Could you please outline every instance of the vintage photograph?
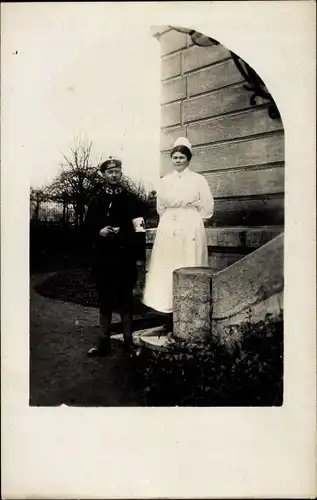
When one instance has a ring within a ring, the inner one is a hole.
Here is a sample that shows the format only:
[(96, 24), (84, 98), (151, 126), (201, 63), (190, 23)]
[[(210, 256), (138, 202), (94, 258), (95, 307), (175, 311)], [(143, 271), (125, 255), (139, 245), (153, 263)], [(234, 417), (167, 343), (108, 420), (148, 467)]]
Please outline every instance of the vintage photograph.
[(159, 25), (116, 27), (103, 17), (83, 35), (75, 24), (73, 32), (65, 34), (57, 24), (29, 39), (24, 49), (29, 78), (35, 87), (33, 103), (28, 145), (31, 162), (29, 247), (30, 293), (30, 355), (29, 406), (39, 407), (69, 406), (80, 407), (224, 407), (283, 406), (284, 181), (284, 129), (279, 107), (260, 73), (230, 47), (191, 26)]

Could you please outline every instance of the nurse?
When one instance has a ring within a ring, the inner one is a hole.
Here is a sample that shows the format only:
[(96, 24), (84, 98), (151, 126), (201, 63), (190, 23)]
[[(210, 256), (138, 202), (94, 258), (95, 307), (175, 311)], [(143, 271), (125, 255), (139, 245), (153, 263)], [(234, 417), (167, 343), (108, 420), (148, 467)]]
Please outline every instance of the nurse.
[(173, 292), (173, 271), (183, 267), (208, 266), (208, 257), (207, 242), (204, 223), (214, 215), (214, 200), (208, 184), (204, 176), (195, 172), (190, 169), (190, 163), (192, 156), (192, 146), (186, 137), (180, 137), (175, 141), (171, 154), (171, 159), (173, 167), (173, 172), (168, 174), (161, 179), (157, 192), (157, 211), (160, 217), (149, 265), (143, 298), (143, 303), (150, 308), (167, 315), (166, 330), (172, 332)]

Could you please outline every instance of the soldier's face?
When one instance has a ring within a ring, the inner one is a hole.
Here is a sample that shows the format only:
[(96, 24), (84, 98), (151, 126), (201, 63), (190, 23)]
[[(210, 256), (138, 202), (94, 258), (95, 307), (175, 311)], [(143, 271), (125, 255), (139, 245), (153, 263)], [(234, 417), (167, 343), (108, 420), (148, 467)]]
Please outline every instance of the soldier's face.
[(112, 167), (110, 168), (105, 170), (103, 174), (103, 175), (105, 179), (108, 184), (113, 186), (117, 185), (120, 181), (122, 176), (122, 171), (120, 167)]

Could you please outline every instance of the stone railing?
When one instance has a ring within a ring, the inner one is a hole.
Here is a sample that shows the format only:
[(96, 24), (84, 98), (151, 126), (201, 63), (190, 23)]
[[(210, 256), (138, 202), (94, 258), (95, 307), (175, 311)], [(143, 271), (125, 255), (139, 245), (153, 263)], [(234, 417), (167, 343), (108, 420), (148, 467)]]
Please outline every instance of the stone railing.
[[(174, 309), (173, 316), (174, 325), (173, 336), (179, 339), (186, 339), (200, 337), (210, 333), (229, 348), (236, 339), (240, 331), (234, 327), (246, 320), (253, 322), (264, 319), (267, 312), (277, 316), (283, 306), (283, 293), (284, 281), (283, 277), (284, 235), (278, 227), (264, 227), (260, 228), (206, 228), (209, 251), (212, 257), (214, 252), (226, 252), (233, 255), (236, 261), (220, 269), (216, 267), (202, 267), (184, 268), (175, 270), (173, 278)], [(168, 339), (160, 337), (159, 329), (155, 328), (142, 337), (144, 343), (154, 348), (163, 348)], [(149, 253), (154, 241), (155, 230), (149, 230), (147, 237), (147, 243)], [(235, 248), (240, 251), (235, 254)]]
[(277, 314), (282, 310), (284, 279), (283, 267), (284, 249), (284, 235), (281, 234), (265, 245), (223, 270), (215, 273), (209, 268), (185, 268), (174, 271), (174, 336), (183, 339), (210, 332), (222, 343), (230, 346), (231, 342), (236, 339), (235, 335), (239, 331), (233, 327), (248, 319), (252, 322), (264, 319), (267, 313)]

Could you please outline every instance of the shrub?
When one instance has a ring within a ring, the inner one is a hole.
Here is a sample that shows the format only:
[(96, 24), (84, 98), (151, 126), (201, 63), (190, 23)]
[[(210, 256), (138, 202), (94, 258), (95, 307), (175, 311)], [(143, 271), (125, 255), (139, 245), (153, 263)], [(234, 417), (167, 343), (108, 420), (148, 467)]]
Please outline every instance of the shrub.
[[(35, 286), (34, 288), (36, 292), (45, 297), (63, 301), (82, 305), (85, 307), (98, 307), (98, 300), (95, 286), (90, 268), (82, 268), (75, 269), (67, 269), (54, 274)], [(140, 302), (144, 279), (141, 275), (137, 282), (134, 290), (133, 309), (133, 314), (146, 314), (149, 310)]]
[(143, 349), (136, 361), (136, 370), (137, 382), (142, 388), (147, 405), (158, 406), (276, 406), (282, 405), (283, 393), (283, 319), (282, 314), (277, 318), (267, 315), (266, 320), (254, 324), (246, 323), (240, 326), (244, 333), (243, 340), (230, 352), (214, 340), (194, 342), (188, 341), (176, 341), (170, 344), (165, 351), (151, 351), (147, 349)]

